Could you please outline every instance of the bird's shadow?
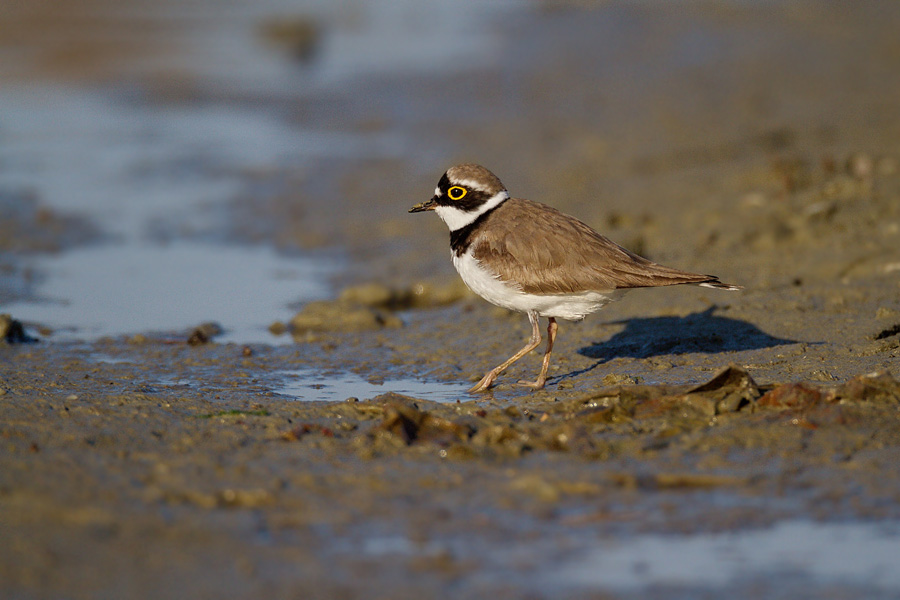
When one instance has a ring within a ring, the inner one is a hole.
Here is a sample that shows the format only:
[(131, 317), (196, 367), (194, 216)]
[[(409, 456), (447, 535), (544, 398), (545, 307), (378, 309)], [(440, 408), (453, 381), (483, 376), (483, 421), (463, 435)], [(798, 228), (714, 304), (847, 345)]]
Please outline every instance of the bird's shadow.
[(656, 356), (696, 353), (714, 353), (753, 350), (797, 343), (801, 341), (780, 338), (769, 335), (748, 322), (715, 315), (716, 305), (705, 310), (682, 317), (658, 317), (629, 319), (611, 324), (625, 324), (625, 329), (605, 341), (594, 343), (579, 350), (579, 354), (590, 358), (597, 359), (597, 363), (573, 375), (592, 370), (601, 364), (616, 358), (635, 358), (644, 359)]

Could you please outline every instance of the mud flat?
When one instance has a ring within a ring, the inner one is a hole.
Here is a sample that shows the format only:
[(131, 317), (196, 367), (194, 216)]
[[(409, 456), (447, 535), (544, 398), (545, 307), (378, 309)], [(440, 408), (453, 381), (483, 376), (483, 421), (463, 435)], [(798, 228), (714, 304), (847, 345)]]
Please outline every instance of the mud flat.
[[(42, 341), (0, 341), (0, 591), (10, 598), (178, 597), (419, 598), (624, 597), (896, 597), (900, 530), (900, 386), (896, 380), (900, 341), (900, 136), (896, 7), (878, 2), (821, 6), (796, 3), (764, 11), (740, 5), (653, 12), (637, 7), (548, 5), (498, 24), (505, 41), (494, 64), (468, 71), (364, 80), (328, 97), (305, 99), (294, 118), (336, 130), (391, 130), (413, 145), (408, 156), (330, 160), (299, 172), (273, 168), (217, 221), (233, 244), (270, 240), (281, 249), (322, 248), (333, 242), (346, 249), (349, 267), (334, 275), (335, 302), (301, 309), (292, 343), (217, 343), (215, 331), (134, 332), (90, 341), (60, 341), (58, 333), (26, 321), (24, 331)], [(510, 384), (538, 368), (536, 355), (519, 362), (490, 394), (473, 396), (461, 390), (518, 347), (528, 332), (525, 317), (496, 310), (456, 287), (443, 223), (404, 211), (428, 196), (444, 167), (459, 160), (478, 160), (498, 173), (513, 193), (552, 203), (654, 259), (746, 286), (740, 294), (693, 288), (637, 291), (582, 324), (562, 323), (548, 387), (532, 394)], [(25, 253), (93, 243), (104, 234), (74, 216), (41, 210), (40, 197), (2, 223), (11, 233), (3, 248)], [(30, 280), (13, 259), (0, 259), (2, 298), (27, 298)], [(440, 394), (399, 394), (412, 380), (444, 387)]]
[[(312, 364), (303, 350), (222, 346), (165, 346), (151, 340), (139, 345), (111, 342), (82, 347), (3, 348), (5, 360), (15, 351), (16, 372), (5, 372), (2, 385), (4, 588), (10, 597), (170, 596), (179, 595), (339, 597), (345, 595), (416, 597), (542, 594), (590, 597), (597, 589), (641, 595), (651, 590), (727, 589), (743, 598), (758, 593), (847, 590), (892, 595), (897, 583), (874, 578), (896, 554), (879, 552), (867, 541), (895, 544), (900, 520), (895, 462), (898, 458), (900, 384), (886, 374), (855, 377), (841, 384), (757, 384), (743, 367), (730, 367), (698, 385), (592, 384), (526, 395), (498, 392), (498, 397), (438, 403), (387, 393), (365, 400), (309, 402), (279, 394), (285, 371)], [(670, 573), (707, 572), (706, 565), (658, 553), (616, 559), (626, 545), (659, 536), (674, 549), (711, 537), (716, 548), (739, 545), (740, 535), (773, 536), (771, 544), (747, 542), (745, 567), (726, 566), (722, 580), (688, 579)], [(876, 528), (853, 548), (854, 566), (832, 557), (846, 574), (837, 580), (821, 575), (818, 536), (838, 523), (851, 530), (832, 534), (830, 544), (852, 544), (856, 528)], [(784, 523), (810, 532), (806, 546), (793, 535), (777, 533)], [(354, 353), (365, 356), (384, 350), (356, 343)], [(784, 548), (790, 548), (791, 569), (785, 572)]]

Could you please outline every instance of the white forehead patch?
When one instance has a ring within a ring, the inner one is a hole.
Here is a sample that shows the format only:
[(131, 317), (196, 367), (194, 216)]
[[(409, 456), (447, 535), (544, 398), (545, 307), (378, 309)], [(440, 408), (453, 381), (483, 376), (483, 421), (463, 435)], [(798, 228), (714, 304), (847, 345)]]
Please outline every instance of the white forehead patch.
[(439, 187), (437, 187), (436, 186), (434, 195), (438, 197), (442, 196), (442, 193)]

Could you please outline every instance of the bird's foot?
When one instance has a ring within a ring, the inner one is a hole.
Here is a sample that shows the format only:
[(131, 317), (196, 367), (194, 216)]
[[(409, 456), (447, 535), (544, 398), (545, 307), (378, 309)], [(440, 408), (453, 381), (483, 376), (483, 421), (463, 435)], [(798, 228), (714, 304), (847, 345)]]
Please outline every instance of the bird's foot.
[(477, 384), (468, 390), (469, 393), (485, 392), (492, 386), (499, 374), (492, 371), (486, 374)]
[(546, 382), (546, 377), (540, 377), (534, 381), (519, 380), (516, 385), (530, 388), (534, 390), (540, 390), (545, 386)]

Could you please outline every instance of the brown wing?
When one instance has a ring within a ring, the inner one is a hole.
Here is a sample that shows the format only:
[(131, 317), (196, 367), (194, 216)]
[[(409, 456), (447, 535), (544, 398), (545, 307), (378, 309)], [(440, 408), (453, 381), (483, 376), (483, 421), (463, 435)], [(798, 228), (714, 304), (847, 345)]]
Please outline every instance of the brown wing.
[(727, 287), (715, 277), (687, 272), (663, 266), (632, 253), (599, 234), (585, 224), (548, 206), (522, 199), (510, 199), (488, 215), (473, 245), (474, 257), (480, 261), (488, 261), (495, 266), (502, 280), (516, 281), (525, 292), (536, 294), (576, 293), (586, 291), (608, 291), (621, 288), (650, 287), (691, 283)]

